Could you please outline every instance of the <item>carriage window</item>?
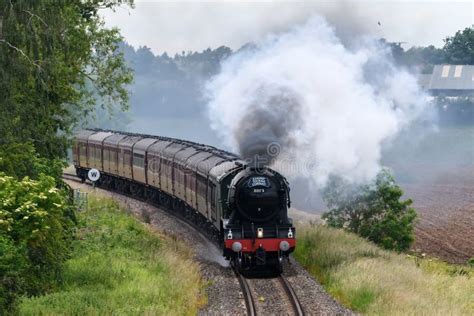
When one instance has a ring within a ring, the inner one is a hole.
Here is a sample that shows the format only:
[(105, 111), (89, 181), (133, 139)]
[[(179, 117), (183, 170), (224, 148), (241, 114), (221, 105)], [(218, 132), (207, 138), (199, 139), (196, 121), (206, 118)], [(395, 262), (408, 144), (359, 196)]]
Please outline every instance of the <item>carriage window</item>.
[(144, 155), (136, 153), (134, 153), (133, 158), (133, 164), (138, 167), (144, 168)]
[(210, 194), (211, 204), (211, 208), (214, 209), (216, 205), (215, 200), (216, 196), (215, 195), (215, 185), (213, 184), (211, 184), (210, 189), (211, 193)]
[(186, 185), (185, 180), (186, 182), (185, 176), (186, 178), (186, 171), (185, 167), (180, 164), (176, 163), (174, 163), (175, 173), (175, 178), (178, 183), (184, 185)]
[(194, 191), (196, 191), (196, 179), (194, 173), (190, 173), (193, 171), (187, 170), (187, 172), (185, 175), (186, 187), (191, 190)]
[(203, 196), (201, 197), (206, 198), (207, 184), (207, 180), (203, 177), (199, 175), (197, 177), (197, 187), (198, 195)]
[(80, 155), (85, 155), (86, 153), (86, 144), (82, 143), (80, 145)]
[(130, 155), (131, 152), (129, 150), (125, 150), (124, 153), (123, 159), (124, 161), (124, 165), (130, 165), (131, 162)]

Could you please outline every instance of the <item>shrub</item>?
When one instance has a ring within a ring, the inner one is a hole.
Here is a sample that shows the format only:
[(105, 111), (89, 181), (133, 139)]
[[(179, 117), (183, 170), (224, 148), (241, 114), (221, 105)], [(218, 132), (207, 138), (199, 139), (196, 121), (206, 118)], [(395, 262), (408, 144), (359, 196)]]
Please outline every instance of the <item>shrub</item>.
[(41, 157), (37, 154), (33, 145), (29, 143), (12, 143), (0, 145), (0, 171), (10, 176), (20, 179), (27, 176), (33, 179), (37, 179), (42, 174), (48, 175), (53, 177), (57, 180), (59, 180), (62, 174), (62, 170), (65, 165), (65, 163), (58, 159), (51, 160)]
[(61, 272), (63, 264), (69, 254), (69, 245), (72, 238), (74, 219), (73, 213), (68, 203), (65, 193), (56, 188), (56, 182), (52, 177), (40, 175), (38, 180), (32, 180), (26, 177), (21, 181), (0, 174), (0, 291), (2, 295), (0, 301), (0, 312), (12, 309), (16, 295), (25, 293), (29, 295), (36, 295), (54, 287), (61, 278)]
[(407, 250), (410, 246), (414, 239), (413, 228), (417, 215), (414, 209), (409, 206), (413, 203), (410, 199), (404, 201), (400, 200), (403, 192), (399, 186), (395, 184), (394, 177), (386, 170), (382, 170), (372, 183), (364, 185), (352, 185), (339, 178), (333, 178), (323, 192), (323, 196), (330, 210), (322, 216), (329, 226), (346, 229), (370, 240), (386, 249), (393, 249), (399, 251)]

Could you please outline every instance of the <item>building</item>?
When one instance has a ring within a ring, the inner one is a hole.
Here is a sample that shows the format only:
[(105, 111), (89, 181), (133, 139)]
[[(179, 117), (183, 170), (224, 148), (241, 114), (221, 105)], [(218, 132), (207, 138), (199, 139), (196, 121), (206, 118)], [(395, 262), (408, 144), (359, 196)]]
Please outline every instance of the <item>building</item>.
[(429, 78), (424, 75), (420, 80), (420, 84), (433, 95), (438, 96), (449, 96), (453, 97), (462, 96), (474, 96), (474, 65), (450, 65), (446, 64), (444, 65), (435, 65), (433, 71)]

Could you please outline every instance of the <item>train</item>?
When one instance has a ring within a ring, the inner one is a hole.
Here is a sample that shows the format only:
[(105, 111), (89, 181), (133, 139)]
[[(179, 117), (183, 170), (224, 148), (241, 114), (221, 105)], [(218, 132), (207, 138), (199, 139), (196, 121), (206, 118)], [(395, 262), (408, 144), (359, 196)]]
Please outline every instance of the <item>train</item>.
[(77, 176), (84, 182), (90, 169), (97, 169), (101, 175), (95, 185), (152, 202), (182, 217), (207, 234), (215, 237), (222, 248), (224, 257), (228, 260), (240, 271), (275, 268), (281, 272), (283, 261), (294, 251), (296, 244), (296, 231), (291, 218), (288, 217), (288, 209), (291, 204), (289, 183), (284, 176), (268, 167), (256, 165), (243, 160), (237, 155), (211, 146), (174, 138), (97, 129), (87, 129), (76, 132), (73, 139), (72, 154)]

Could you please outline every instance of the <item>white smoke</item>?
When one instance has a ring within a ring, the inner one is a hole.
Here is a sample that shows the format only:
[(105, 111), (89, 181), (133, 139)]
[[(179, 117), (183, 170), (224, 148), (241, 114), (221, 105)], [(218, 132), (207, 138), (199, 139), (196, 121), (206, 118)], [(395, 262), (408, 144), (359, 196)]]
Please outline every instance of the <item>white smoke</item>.
[[(314, 17), (305, 24), (295, 27), (286, 33), (269, 36), (251, 48), (238, 52), (222, 63), (222, 71), (206, 84), (206, 93), (209, 99), (208, 109), (213, 129), (223, 138), (227, 145), (248, 159), (251, 154), (277, 158), (271, 164), (285, 175), (309, 177), (317, 186), (323, 186), (329, 175), (334, 174), (353, 182), (361, 182), (373, 178), (380, 169), (381, 148), (407, 126), (421, 117), (427, 110), (427, 98), (419, 88), (415, 77), (406, 71), (398, 69), (393, 64), (389, 49), (375, 39), (361, 38), (353, 42), (350, 50), (343, 45), (331, 26), (321, 17)], [(275, 157), (274, 151), (269, 153), (268, 146), (281, 145), (281, 154)]]

